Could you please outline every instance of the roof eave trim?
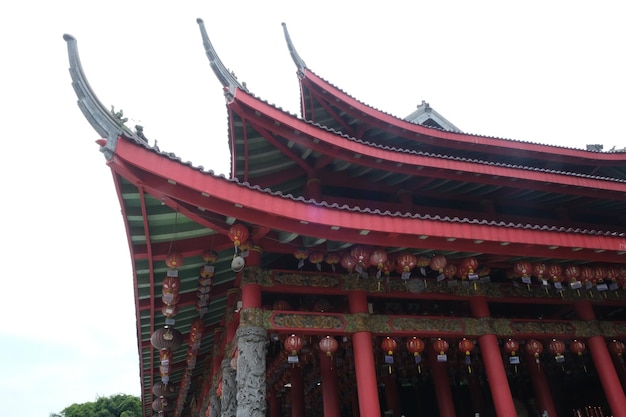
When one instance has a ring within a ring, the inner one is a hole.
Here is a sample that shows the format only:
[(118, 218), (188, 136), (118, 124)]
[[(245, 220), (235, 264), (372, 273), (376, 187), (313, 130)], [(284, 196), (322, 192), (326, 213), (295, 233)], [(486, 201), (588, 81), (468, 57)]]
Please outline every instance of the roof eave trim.
[(249, 90), (240, 83), (232, 73), (226, 68), (217, 54), (208, 36), (203, 19), (199, 18), (198, 17), (197, 22), (199, 26), (205, 51), (211, 66), (216, 76), (225, 89), (225, 96), (233, 96), (237, 88), (247, 92)]
[(116, 147), (119, 136), (123, 135), (141, 142), (142, 140), (134, 133), (124, 126), (123, 122), (114, 117), (111, 113), (100, 101), (90, 86), (82, 67), (78, 51), (77, 42), (76, 38), (68, 34), (64, 34), (63, 37), (67, 44), (68, 49), (69, 69), (73, 87), (78, 99), (77, 103), (84, 116), (97, 133), (107, 140), (100, 149), (107, 159), (111, 159)]
[(304, 74), (304, 71), (307, 67), (305, 63), (298, 53), (292, 41), (287, 28), (286, 23), (283, 22), (282, 25), (286, 42), (292, 59), (300, 72)]

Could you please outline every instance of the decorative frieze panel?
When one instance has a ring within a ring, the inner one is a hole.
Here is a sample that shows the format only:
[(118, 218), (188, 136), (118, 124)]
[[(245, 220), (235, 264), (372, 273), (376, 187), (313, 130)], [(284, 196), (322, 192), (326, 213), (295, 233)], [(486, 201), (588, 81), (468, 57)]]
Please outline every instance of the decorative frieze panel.
[(241, 312), (241, 326), (262, 327), (270, 331), (283, 332), (350, 334), (362, 331), (383, 335), (407, 335), (418, 334), (429, 337), (447, 336), (478, 336), (488, 334), (494, 334), (500, 337), (535, 338), (561, 337), (566, 338), (586, 338), (598, 335), (615, 338), (626, 338), (626, 322), (570, 321), (528, 320), (484, 318), (419, 317), (385, 315), (276, 312), (271, 310), (245, 309)]
[(337, 314), (317, 314), (313, 313), (307, 314), (303, 314), (273, 313), (270, 319), (274, 327), (279, 329), (283, 328), (296, 329), (315, 329), (341, 331), (345, 329), (345, 321), (343, 315)]

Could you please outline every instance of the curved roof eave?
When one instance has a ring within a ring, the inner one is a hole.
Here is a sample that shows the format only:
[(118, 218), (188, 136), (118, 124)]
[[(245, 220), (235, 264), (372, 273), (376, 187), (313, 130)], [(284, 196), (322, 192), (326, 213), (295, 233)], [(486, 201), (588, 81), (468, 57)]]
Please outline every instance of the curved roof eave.
[[(539, 144), (518, 140), (486, 136), (468, 133), (447, 131), (413, 123), (375, 108), (358, 100), (319, 76), (307, 67), (300, 79), (301, 83), (309, 82), (321, 89), (330, 93), (333, 97), (358, 111), (368, 115), (388, 125), (393, 126), (399, 131), (404, 130), (416, 134), (422, 135), (420, 139), (429, 137), (440, 140), (454, 141), (465, 145), (478, 146), (487, 146), (506, 151), (517, 152), (521, 149), (535, 154), (539, 160), (542, 154), (547, 159), (557, 159), (561, 160), (569, 158), (579, 162), (584, 161), (588, 164), (594, 161), (626, 161), (626, 153), (607, 153), (583, 150), (553, 145)], [(441, 142), (436, 143), (441, 146)]]
[(209, 38), (205, 27), (204, 22), (201, 18), (197, 19), (205, 51), (210, 63), (211, 67), (219, 81), (221, 82), (225, 90), (225, 95), (231, 97), (237, 88), (248, 92), (246, 87), (239, 82), (232, 72), (227, 69), (217, 54)]
[[(411, 247), (411, 242), (415, 243), (419, 236), (426, 236), (445, 241), (450, 245), (450, 238), (486, 243), (480, 248), (486, 248), (490, 241), (496, 251), (504, 240), (510, 244), (541, 247), (550, 246), (568, 248), (582, 248), (595, 251), (611, 251), (622, 252), (616, 256), (623, 262), (622, 258), (626, 252), (626, 237), (623, 233), (526, 224), (516, 224), (468, 218), (451, 218), (410, 213), (393, 213), (365, 208), (341, 206), (282, 194), (200, 170), (146, 146), (138, 146), (130, 141), (120, 141), (116, 153), (117, 158), (109, 162), (111, 169), (123, 171), (130, 166), (146, 174), (141, 176), (145, 186), (163, 193), (176, 193), (175, 188), (181, 191), (177, 198), (184, 199), (187, 204), (226, 215), (274, 229), (292, 231), (305, 235), (318, 235), (322, 232), (328, 240), (352, 241), (356, 243), (383, 244), (391, 235), (400, 246)], [(570, 258), (575, 253), (567, 251)]]
[(626, 161), (626, 153), (602, 153), (552, 145), (538, 144), (524, 141), (486, 136), (461, 132), (460, 130), (454, 131), (441, 130), (413, 123), (375, 108), (362, 102), (320, 77), (307, 67), (303, 60), (297, 52), (284, 23), (283, 28), (287, 45), (293, 60), (299, 71), (300, 84), (308, 80), (319, 88), (332, 94), (335, 98), (360, 111), (387, 124), (394, 126), (401, 130), (405, 130), (437, 139), (441, 139), (475, 145), (484, 145), (518, 152), (521, 146), (523, 150), (535, 152), (538, 156), (542, 154), (553, 156), (595, 161)]
[(104, 153), (106, 158), (109, 159), (115, 150), (118, 138), (122, 134), (139, 142), (146, 142), (125, 126), (123, 121), (106, 108), (97, 97), (90, 85), (83, 70), (79, 56), (76, 38), (68, 34), (64, 34), (63, 37), (67, 44), (69, 62), (70, 66), (69, 70), (72, 81), (72, 85), (78, 99), (77, 103), (86, 119), (101, 137), (107, 139), (103, 146), (99, 149)]
[[(442, 155), (435, 155), (424, 152), (405, 150), (366, 142), (311, 122), (303, 120), (258, 98), (245, 90), (240, 94), (235, 94), (230, 102), (229, 106), (239, 103), (271, 118), (279, 125), (288, 126), (291, 131), (297, 131), (305, 134), (294, 134), (290, 140), (324, 153), (322, 141), (328, 144), (333, 148), (330, 155), (338, 158), (342, 156), (354, 163), (365, 164), (363, 155), (376, 160), (385, 160), (394, 166), (400, 165), (413, 165), (422, 168), (444, 169), (453, 172), (464, 172), (474, 175), (492, 175), (511, 179), (512, 181), (525, 180), (532, 181), (543, 187), (547, 184), (569, 185), (589, 189), (603, 189), (622, 193), (626, 191), (625, 182), (621, 180), (531, 167), (523, 167)], [(316, 138), (313, 142), (307, 142), (306, 136)], [(360, 155), (357, 157), (347, 157), (350, 155)], [(381, 166), (374, 162), (372, 166)]]

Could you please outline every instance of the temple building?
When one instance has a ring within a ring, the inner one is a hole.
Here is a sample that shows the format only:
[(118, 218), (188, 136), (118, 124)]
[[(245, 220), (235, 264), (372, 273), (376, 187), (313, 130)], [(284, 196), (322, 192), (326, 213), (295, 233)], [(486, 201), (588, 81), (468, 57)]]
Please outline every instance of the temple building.
[(626, 152), (596, 152), (465, 133), (424, 102), (405, 119), (366, 105), (312, 71), (298, 53), (284, 25), (285, 39), (300, 83), (301, 115), (292, 115), (256, 96), (225, 67), (210, 41), (202, 19), (197, 22), (211, 69), (224, 87), (231, 169), (228, 178), (185, 161), (148, 143), (141, 128), (129, 129), (123, 117), (101, 104), (83, 74), (75, 39), (66, 34), (72, 82), (80, 109), (99, 136), (98, 145), (113, 176), (124, 220), (133, 267), (143, 416), (347, 417), (604, 416), (626, 417), (626, 370), (623, 358), (626, 345)]

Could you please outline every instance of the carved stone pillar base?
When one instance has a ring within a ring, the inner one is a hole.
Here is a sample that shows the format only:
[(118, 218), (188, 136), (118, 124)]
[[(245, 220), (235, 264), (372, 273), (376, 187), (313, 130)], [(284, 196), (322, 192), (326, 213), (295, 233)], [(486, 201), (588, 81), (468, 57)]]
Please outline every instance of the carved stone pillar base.
[(237, 371), (237, 417), (265, 417), (266, 413), (266, 383), (265, 379), (266, 367), (266, 352), (267, 330), (261, 327), (256, 327), (248, 326), (246, 327), (240, 327), (237, 331), (238, 352)]

